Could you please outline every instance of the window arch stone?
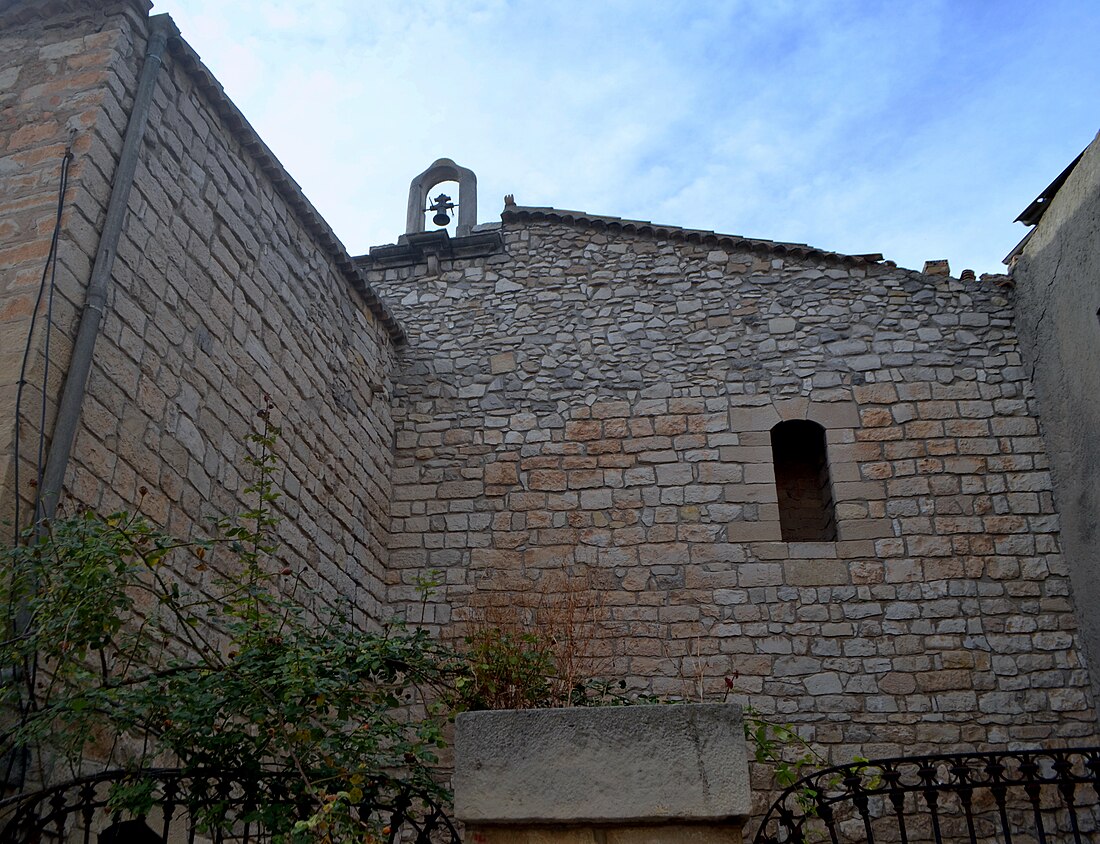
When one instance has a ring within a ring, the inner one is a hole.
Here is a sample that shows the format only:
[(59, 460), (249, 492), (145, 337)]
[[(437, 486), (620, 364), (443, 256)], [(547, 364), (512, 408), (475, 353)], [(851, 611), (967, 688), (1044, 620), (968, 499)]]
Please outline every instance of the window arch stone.
[(811, 420), (793, 419), (780, 422), (771, 428), (770, 434), (782, 540), (790, 542), (831, 542), (837, 540), (837, 526), (826, 444), (826, 433), (823, 426)]
[[(735, 398), (730, 405), (730, 430), (737, 436), (737, 446), (723, 449), (723, 459), (739, 462), (744, 466), (744, 483), (726, 488), (726, 500), (743, 504), (743, 513), (727, 523), (727, 537), (730, 542), (751, 543), (785, 543), (782, 549), (760, 546), (765, 554), (792, 553), (799, 559), (822, 559), (840, 556), (872, 555), (874, 540), (894, 536), (892, 522), (886, 515), (886, 486), (885, 481), (862, 476), (861, 462), (874, 459), (858, 436), (861, 425), (859, 406), (847, 395), (839, 395), (827, 401), (806, 397), (778, 398), (757, 395)], [(771, 436), (773, 427), (788, 421), (811, 421), (823, 428), (835, 522), (835, 541), (796, 541), (794, 545), (782, 533)]]

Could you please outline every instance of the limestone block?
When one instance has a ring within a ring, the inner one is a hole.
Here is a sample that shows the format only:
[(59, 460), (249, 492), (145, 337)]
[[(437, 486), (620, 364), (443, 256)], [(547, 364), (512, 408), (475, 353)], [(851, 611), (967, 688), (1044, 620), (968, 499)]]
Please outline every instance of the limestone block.
[(775, 484), (775, 475), (774, 464), (770, 462), (749, 464), (744, 467), (744, 481), (749, 484)]
[(893, 529), (890, 521), (885, 519), (869, 518), (865, 519), (842, 520), (838, 524), (838, 532), (840, 540), (847, 541), (884, 538), (893, 536)]
[(846, 401), (836, 402), (810, 402), (806, 414), (807, 419), (817, 422), (827, 429), (834, 428), (851, 428), (858, 427), (860, 422), (860, 414), (857, 406), (854, 402)]
[(788, 317), (779, 317), (769, 320), (768, 329), (770, 333), (775, 334), (789, 333), (794, 331), (797, 325), (796, 320)]
[(781, 523), (777, 519), (765, 521), (729, 521), (726, 526), (727, 536), (730, 542), (780, 542), (782, 538)]
[(515, 355), (509, 352), (493, 355), (490, 359), (490, 369), (493, 374), (498, 374), (513, 371), (516, 367)]
[(821, 586), (845, 584), (849, 582), (849, 566), (846, 561), (831, 559), (810, 559), (806, 560), (790, 560), (784, 563), (784, 583), (795, 586)]
[(807, 418), (807, 412), (810, 404), (807, 398), (797, 398), (795, 399), (788, 399), (775, 402), (775, 408), (780, 418), (785, 421), (796, 420), (803, 420)]
[(744, 407), (730, 407), (730, 427), (733, 432), (754, 431), (768, 431), (782, 420), (774, 405), (769, 404)]
[(747, 759), (739, 706), (711, 704), (676, 706), (643, 706), (461, 713), (456, 720), (455, 815), (467, 824), (627, 824), (689, 822), (725, 823), (748, 815), (750, 808)]
[(518, 476), (515, 463), (508, 463), (498, 462), (486, 466), (484, 473), (484, 480), (486, 484), (513, 484), (518, 482)]
[(467, 826), (467, 839), (473, 844), (738, 844), (742, 841), (740, 824), (721, 825), (685, 824), (657, 824), (642, 826), (605, 827), (580, 826), (576, 827), (519, 827)]

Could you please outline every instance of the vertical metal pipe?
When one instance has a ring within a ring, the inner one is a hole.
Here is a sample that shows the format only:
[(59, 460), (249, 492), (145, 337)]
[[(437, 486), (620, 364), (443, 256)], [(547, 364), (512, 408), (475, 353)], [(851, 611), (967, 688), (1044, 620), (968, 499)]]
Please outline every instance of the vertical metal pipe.
[[(63, 388), (46, 464), (35, 505), (36, 532), (42, 533), (44, 522), (55, 514), (78, 425), (95, 345), (106, 302), (108, 286), (124, 221), (156, 82), (168, 36), (168, 15), (150, 18), (151, 27), (135, 100), (128, 122), (119, 163), (112, 184), (106, 219), (97, 251), (68, 371)], [(7, 784), (22, 787), (26, 774), (25, 755), (18, 760), (13, 754), (6, 778)], [(15, 609), (13, 625), (16, 634), (27, 630), (31, 621), (26, 603), (22, 601)], [(14, 666), (3, 682), (29, 682), (32, 696), (34, 669), (26, 671), (24, 666)]]
[(56, 510), (81, 416), (82, 406), (119, 241), (124, 225), (130, 191), (132, 187), (160, 67), (168, 36), (166, 15), (150, 18), (151, 27), (139, 83), (126, 131), (119, 163), (113, 180), (105, 224), (100, 238), (67, 376), (63, 388), (36, 510), (37, 521), (52, 518)]

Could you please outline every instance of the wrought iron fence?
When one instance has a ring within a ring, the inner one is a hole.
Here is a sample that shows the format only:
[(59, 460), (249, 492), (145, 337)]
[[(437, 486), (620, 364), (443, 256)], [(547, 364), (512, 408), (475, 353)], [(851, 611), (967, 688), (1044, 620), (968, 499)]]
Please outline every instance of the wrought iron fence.
[[(189, 772), (176, 769), (149, 769), (136, 772), (109, 771), (0, 801), (0, 844), (43, 844), (47, 842), (81, 842), (85, 844), (155, 844), (199, 841), (259, 843), (292, 829), (295, 821), (323, 817), (324, 804), (308, 793), (300, 779), (286, 776), (250, 776), (220, 772)], [(389, 844), (460, 844), (459, 835), (436, 795), (381, 777), (365, 782), (352, 800), (345, 795), (347, 816), (373, 831), (363, 838)]]
[(845, 842), (936, 842), (1003, 842), (1007, 844), (1080, 844), (1098, 840), (1100, 813), (1100, 748), (961, 753), (880, 759), (832, 767), (807, 776), (783, 792), (768, 811), (755, 836), (755, 844), (807, 844), (814, 841)]

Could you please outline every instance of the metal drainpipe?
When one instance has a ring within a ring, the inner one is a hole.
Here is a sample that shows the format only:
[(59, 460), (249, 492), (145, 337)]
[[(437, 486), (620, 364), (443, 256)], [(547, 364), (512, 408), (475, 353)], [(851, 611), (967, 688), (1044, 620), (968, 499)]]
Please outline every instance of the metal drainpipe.
[(86, 294), (86, 299), (60, 401), (35, 514), (36, 523), (51, 519), (56, 512), (82, 410), (82, 406), (96, 342), (105, 307), (108, 287), (124, 222), (156, 83), (168, 37), (167, 15), (150, 18), (151, 27), (135, 101), (128, 122), (119, 163), (115, 173), (105, 221)]

